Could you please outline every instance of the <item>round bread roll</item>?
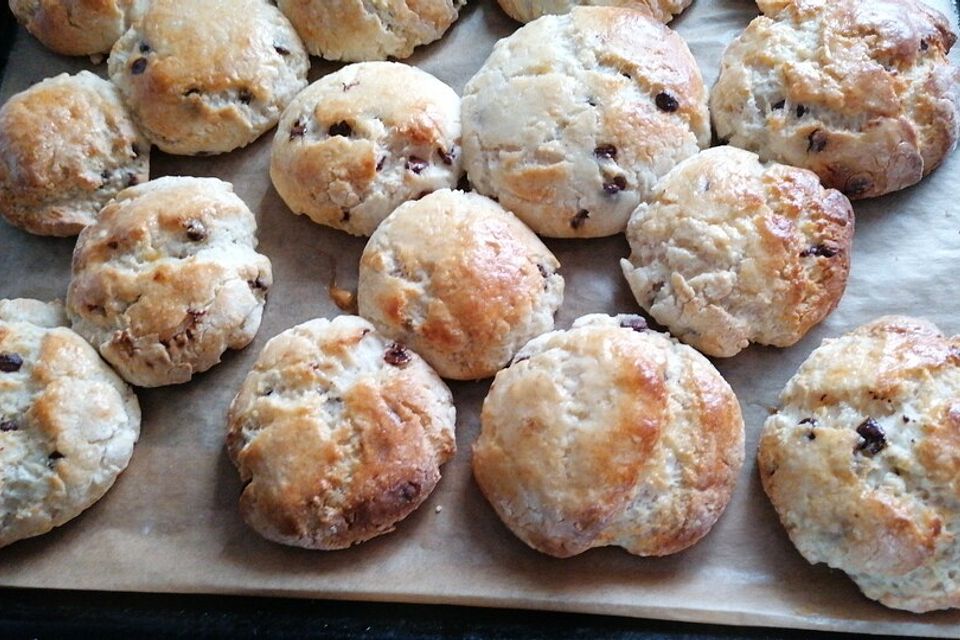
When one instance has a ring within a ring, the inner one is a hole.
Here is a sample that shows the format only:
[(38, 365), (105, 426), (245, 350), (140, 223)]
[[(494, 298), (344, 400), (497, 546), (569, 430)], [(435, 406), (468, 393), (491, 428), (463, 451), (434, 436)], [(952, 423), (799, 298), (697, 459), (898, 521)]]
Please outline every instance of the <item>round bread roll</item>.
[(340, 60), (349, 62), (406, 58), (411, 55), (415, 47), (432, 42), (440, 38), (457, 19), (466, 0), (379, 0), (372, 2), (365, 0), (278, 0), (278, 6), (294, 25), (310, 53), (331, 60)]
[(636, 555), (661, 556), (684, 550), (707, 534), (728, 504), (744, 457), (744, 426), (736, 396), (714, 367), (700, 354), (663, 334), (647, 331), (641, 317), (589, 315), (576, 320), (571, 330), (552, 332), (531, 340), (516, 356), (509, 368), (498, 372), (481, 411), (481, 434), (473, 447), (473, 470), (480, 488), (506, 526), (531, 548), (556, 557), (569, 557), (594, 547), (617, 545)]
[(436, 190), (455, 187), (462, 172), (460, 118), (460, 98), (450, 87), (426, 72), (401, 63), (371, 62), (350, 65), (313, 83), (299, 95), (284, 112), (273, 143), (270, 174), (277, 192), (294, 212), (307, 215), (316, 222), (359, 235), (370, 235), (380, 222), (403, 202)]
[(272, 277), (270, 260), (256, 251), (256, 219), (229, 184), (214, 178), (165, 177), (122, 191), (101, 213), (100, 220), (80, 234), (73, 255), (73, 271), (67, 294), (67, 311), (73, 325), (129, 383), (146, 387), (181, 383), (218, 363), (225, 350), (243, 348), (255, 337)]
[(641, 12), (611, 7), (576, 7), (567, 15), (542, 17), (497, 43), (490, 57), (465, 88), (462, 113), (465, 168), (476, 191), (495, 198), (539, 234), (554, 237), (599, 237), (622, 232), (633, 209), (648, 198), (656, 181), (678, 163), (709, 144), (710, 133), (706, 93), (698, 67), (685, 42), (671, 30)]
[(564, 285), (557, 259), (523, 223), (490, 199), (471, 193), (442, 190), (401, 206), (373, 233), (361, 256), (357, 298), (360, 315), (371, 321), (382, 333), (414, 349), (445, 378), (468, 380), (488, 377), (507, 364), (519, 348), (530, 339), (553, 328), (554, 316), (562, 301)]
[(112, 49), (108, 63), (109, 73), (147, 137), (162, 150), (171, 154), (204, 155), (221, 153), (247, 145), (276, 124), (283, 109), (307, 83), (309, 59), (293, 27), (275, 6), (264, 0), (151, 0), (144, 18), (120, 38)]
[(344, 548), (390, 531), (428, 497), (440, 479), (439, 467), (455, 455), (455, 409), (450, 391), (431, 368), (412, 351), (377, 334), (371, 324), (355, 316), (341, 316), (332, 320), (318, 319), (290, 328), (269, 341), (230, 407), (227, 449), (245, 484), (239, 506), (245, 521), (264, 538), (289, 545), (327, 550)]
[(133, 23), (141, 18), (145, 11), (148, 0), (10, 0), (9, 5), (12, 12), (21, 24), (46, 47), (58, 53), (68, 55), (92, 55), (108, 52), (114, 44)]
[(761, 482), (797, 550), (811, 563), (822, 562), (848, 573), (866, 596), (890, 607), (917, 612), (960, 607), (960, 451), (960, 337), (946, 338), (928, 321), (902, 317), (883, 317), (837, 339), (825, 340), (802, 365), (781, 394), (779, 411), (766, 420), (761, 436), (758, 459)]
[(692, 0), (498, 0), (501, 7), (507, 14), (517, 21), (526, 23), (547, 14), (561, 14), (568, 13), (574, 6), (613, 6), (633, 9), (647, 12), (656, 19), (664, 23), (669, 22), (691, 4)]
[(780, 164), (762, 165), (755, 154), (728, 146), (706, 150), (678, 165), (658, 183), (650, 204), (641, 204), (631, 217), (626, 233), (632, 252), (629, 260), (621, 260), (622, 270), (639, 304), (676, 337), (710, 356), (730, 357), (754, 342), (781, 347), (792, 346), (836, 307), (846, 287), (855, 220), (849, 200), (837, 191), (824, 189), (813, 172)]
[(101, 208), (122, 189), (148, 180), (150, 145), (129, 116), (115, 86), (86, 70), (74, 75), (62, 74), (45, 80), (11, 97), (0, 109), (0, 212), (9, 223), (35, 234), (58, 236), (76, 235), (86, 226), (95, 222)]
[(724, 53), (721, 72), (710, 101), (717, 135), (736, 146), (758, 152), (762, 160), (773, 160), (815, 171), (826, 186), (838, 189), (851, 198), (874, 197), (910, 186), (932, 171), (956, 145), (960, 126), (960, 70), (948, 62), (947, 54), (956, 39), (947, 19), (920, 0), (757, 0), (763, 15), (755, 19)]
[(81, 337), (66, 327), (62, 306), (28, 299), (0, 300), (0, 546), (44, 533), (71, 520), (102, 497), (128, 464), (140, 431), (141, 414), (136, 396)]

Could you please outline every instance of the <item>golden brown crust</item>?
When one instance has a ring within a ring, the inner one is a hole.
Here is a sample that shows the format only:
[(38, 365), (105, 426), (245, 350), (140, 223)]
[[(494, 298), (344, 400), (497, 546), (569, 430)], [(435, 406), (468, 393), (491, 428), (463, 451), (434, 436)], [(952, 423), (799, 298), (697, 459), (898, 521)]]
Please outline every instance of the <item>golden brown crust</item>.
[(0, 213), (11, 223), (34, 234), (60, 236), (75, 235), (96, 220), (101, 207), (122, 189), (149, 179), (150, 144), (133, 123), (116, 90), (110, 83), (89, 72), (83, 71), (73, 76), (63, 74), (47, 79), (12, 97), (0, 109)]
[(656, 181), (676, 164), (709, 143), (710, 132), (706, 90), (696, 63), (683, 38), (641, 12), (611, 7), (577, 7), (565, 16), (546, 16), (527, 25), (497, 44), (493, 53), (465, 88), (463, 102), (464, 163), (475, 190), (496, 199), (538, 233), (553, 237), (600, 237), (623, 231), (630, 213), (649, 197)]
[(142, 387), (181, 383), (216, 364), (225, 350), (245, 347), (255, 336), (272, 278), (270, 260), (256, 252), (256, 220), (229, 184), (213, 178), (165, 177), (123, 191), (102, 212), (100, 220), (82, 233), (74, 250), (67, 306), (74, 329), (94, 345), (125, 379)]
[(956, 39), (946, 17), (917, 0), (878, 0), (868, 3), (851, 0), (778, 0), (758, 3), (765, 15), (755, 19), (725, 53), (721, 75), (713, 91), (711, 110), (719, 136), (770, 159), (815, 171), (827, 186), (837, 188), (852, 198), (874, 197), (912, 185), (935, 169), (956, 144), (960, 129), (960, 71), (946, 57)]
[(575, 555), (595, 546), (618, 545), (637, 555), (667, 555), (691, 546), (709, 531), (729, 501), (743, 458), (743, 425), (738, 402), (729, 387), (702, 356), (660, 334), (630, 329), (640, 318), (588, 316), (578, 321), (570, 331), (546, 334), (531, 341), (495, 379), (481, 413), (482, 434), (473, 447), (473, 470), (480, 488), (506, 525), (529, 546), (559, 558)]
[(886, 605), (918, 612), (960, 606), (960, 583), (954, 571), (960, 559), (960, 545), (954, 533), (960, 523), (960, 448), (960, 338), (946, 338), (929, 322), (901, 317), (886, 317), (867, 324), (838, 339), (826, 341), (806, 361), (781, 395), (782, 408), (768, 420), (761, 435), (758, 462), (762, 483), (795, 545), (805, 558), (847, 571), (866, 595)]
[(780, 164), (761, 165), (754, 154), (728, 146), (709, 149), (675, 167), (657, 186), (650, 204), (641, 205), (632, 215), (627, 234), (633, 253), (620, 264), (639, 304), (678, 338), (711, 356), (731, 357), (753, 342), (783, 347), (794, 344), (836, 307), (843, 293), (849, 271), (855, 220), (850, 202), (838, 191), (823, 189), (815, 173)]
[(63, 326), (63, 311), (59, 303), (46, 305), (36, 300), (0, 300), (0, 426), (0, 546), (44, 533), (71, 520), (102, 497), (129, 462), (140, 429), (140, 410), (136, 396), (81, 337)]
[(219, 154), (248, 144), (277, 123), (282, 110), (307, 83), (308, 57), (292, 26), (282, 14), (266, 0), (151, 0), (146, 16), (115, 43), (108, 62), (110, 78), (116, 84), (145, 134), (164, 152), (179, 154)]
[(91, 55), (107, 52), (130, 25), (141, 17), (145, 11), (146, 0), (9, 0), (10, 8), (21, 24), (44, 45), (55, 52), (67, 55)]
[(294, 25), (311, 54), (330, 60), (340, 60), (349, 62), (406, 58), (412, 54), (415, 47), (439, 39), (458, 18), (460, 9), (467, 0), (378, 0), (372, 3), (361, 0), (279, 0), (278, 6)]
[(373, 322), (382, 332), (405, 343), (424, 357), (444, 377), (456, 379), (477, 379), (494, 375), (528, 339), (553, 328), (553, 316), (562, 301), (563, 279), (557, 272), (560, 263), (529, 229), (495, 202), (476, 194), (441, 189), (419, 200), (402, 205), (384, 221), (371, 238), (361, 257), (358, 292), (359, 313)]
[(509, 16), (518, 21), (526, 23), (545, 15), (566, 13), (576, 6), (609, 6), (625, 8), (640, 11), (647, 13), (660, 22), (667, 23), (691, 4), (692, 0), (498, 0), (499, 5)]
[(459, 97), (451, 88), (424, 71), (401, 63), (367, 62), (347, 66), (318, 80), (299, 94), (282, 116), (271, 150), (270, 174), (273, 184), (289, 208), (318, 222), (358, 235), (369, 235), (398, 205), (441, 188), (455, 188), (462, 171)]
[(270, 340), (230, 408), (227, 448), (246, 485), (240, 500), (241, 514), (254, 529), (271, 540), (308, 548), (340, 549), (388, 532), (425, 500), (440, 479), (439, 467), (456, 451), (453, 435), (455, 413), (449, 391), (427, 365), (414, 354), (380, 338), (368, 322), (354, 316), (342, 316), (332, 321), (315, 320), (289, 330)]

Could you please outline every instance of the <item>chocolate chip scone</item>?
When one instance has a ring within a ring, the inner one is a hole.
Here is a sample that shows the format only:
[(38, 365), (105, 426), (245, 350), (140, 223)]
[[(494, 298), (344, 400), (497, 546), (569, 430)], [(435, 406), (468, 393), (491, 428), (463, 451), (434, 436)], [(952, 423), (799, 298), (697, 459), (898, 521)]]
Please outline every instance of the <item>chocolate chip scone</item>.
[(317, 81), (301, 92), (284, 112), (273, 142), (270, 169), (271, 180), (281, 197), (295, 213), (304, 214), (316, 222), (359, 235), (370, 235), (380, 222), (402, 203), (442, 188), (455, 188), (462, 173), (460, 115), (460, 98), (450, 87), (426, 72), (401, 63), (369, 62), (350, 65)]
[(728, 146), (706, 150), (678, 165), (659, 182), (649, 204), (641, 204), (630, 219), (626, 234), (632, 250), (629, 260), (621, 260), (622, 270), (639, 304), (676, 337), (710, 356), (731, 357), (753, 342), (782, 347), (794, 344), (836, 307), (843, 293), (849, 271), (854, 228), (854, 214), (848, 199), (837, 191), (824, 189), (813, 172), (775, 163), (762, 165), (755, 154)]
[(148, 0), (10, 0), (9, 7), (20, 23), (47, 48), (64, 55), (93, 55), (107, 52), (132, 24), (141, 18), (145, 11)]
[(149, 387), (180, 383), (218, 363), (225, 350), (244, 348), (256, 336), (272, 274), (270, 260), (256, 251), (256, 219), (241, 199), (234, 194), (231, 185), (214, 178), (164, 177), (123, 191), (102, 211), (100, 220), (80, 234), (73, 256), (72, 275), (67, 294), (67, 311), (73, 325), (129, 383)]
[(370, 323), (355, 316), (341, 316), (332, 320), (318, 319), (290, 328), (269, 341), (230, 407), (227, 449), (245, 484), (239, 506), (245, 521), (262, 536), (285, 544), (323, 550), (344, 548), (390, 531), (428, 497), (440, 479), (440, 466), (452, 458), (456, 448), (454, 433), (456, 414), (450, 391), (431, 368), (411, 350), (378, 334)]
[(711, 111), (718, 136), (737, 146), (757, 152), (762, 158), (814, 170), (826, 186), (836, 188), (852, 198), (874, 197), (910, 186), (935, 169), (956, 145), (960, 128), (960, 70), (946, 58), (956, 39), (947, 18), (920, 0), (757, 0), (763, 15), (754, 20), (724, 53), (721, 72), (711, 96)]
[(498, 0), (502, 9), (515, 20), (526, 23), (545, 15), (566, 13), (576, 6), (614, 6), (643, 11), (649, 14), (659, 21), (667, 23), (691, 4), (692, 0)]
[(221, 153), (247, 145), (276, 124), (284, 108), (307, 83), (309, 58), (292, 25), (268, 0), (151, 0), (146, 14), (113, 46), (108, 63), (110, 77), (120, 90), (133, 115), (149, 139), (162, 150), (171, 154), (204, 155)]
[(294, 25), (310, 53), (327, 59), (351, 62), (374, 60), (402, 59), (411, 55), (415, 47), (438, 40), (458, 18), (460, 9), (467, 0), (377, 0), (373, 2), (366, 0), (278, 0), (278, 6)]
[(67, 328), (62, 306), (28, 299), (0, 300), (0, 546), (47, 532), (79, 515), (103, 496), (129, 462), (140, 431), (140, 408), (135, 394), (79, 335)]
[(463, 99), (464, 163), (474, 189), (497, 200), (540, 234), (553, 237), (598, 237), (623, 232), (631, 211), (648, 198), (656, 181), (682, 160), (693, 155), (710, 141), (707, 95), (695, 60), (681, 37), (642, 12), (612, 7), (576, 7), (567, 15), (542, 17), (497, 43), (491, 56), (466, 86)]
[(553, 329), (554, 315), (562, 302), (564, 281), (558, 272), (559, 262), (530, 229), (492, 200), (478, 194), (441, 190), (398, 208), (375, 230), (361, 256), (357, 297), (360, 315), (371, 321), (383, 334), (409, 345), (446, 378), (462, 380), (486, 378), (507, 364), (521, 346), (535, 336)]
[(75, 235), (95, 221), (101, 208), (122, 189), (148, 180), (150, 145), (128, 114), (117, 90), (111, 83), (87, 71), (73, 75), (63, 74), (46, 79), (11, 97), (0, 109), (0, 213), (12, 224), (35, 234), (59, 236)]
[(827, 340), (811, 354), (781, 394), (779, 410), (766, 421), (760, 440), (758, 463), (762, 483), (797, 550), (811, 563), (824, 563), (847, 572), (866, 596), (891, 607), (919, 612), (960, 606), (960, 337), (947, 338), (929, 321), (893, 316), (872, 321), (837, 339)]
[(694, 544), (710, 531), (730, 500), (744, 457), (744, 427), (737, 398), (715, 368), (701, 354), (663, 334), (647, 330), (641, 317), (590, 315), (578, 319), (570, 330), (548, 333), (530, 341), (495, 379), (481, 411), (481, 434), (473, 448), (473, 470), (480, 488), (504, 523), (530, 547), (557, 557), (570, 557), (594, 547), (616, 545), (636, 555), (659, 556), (675, 553)]

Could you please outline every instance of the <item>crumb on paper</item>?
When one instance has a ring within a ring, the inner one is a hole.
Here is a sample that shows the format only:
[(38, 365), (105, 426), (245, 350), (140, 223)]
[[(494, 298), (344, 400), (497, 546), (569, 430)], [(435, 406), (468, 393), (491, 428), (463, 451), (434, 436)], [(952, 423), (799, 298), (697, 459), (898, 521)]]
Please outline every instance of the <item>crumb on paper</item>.
[(435, 513), (440, 513), (443, 509), (444, 508), (440, 505), (437, 505), (435, 508)]
[(328, 291), (330, 297), (337, 307), (343, 311), (349, 313), (356, 313), (357, 309), (356, 294), (352, 291), (340, 288), (334, 283), (329, 284)]

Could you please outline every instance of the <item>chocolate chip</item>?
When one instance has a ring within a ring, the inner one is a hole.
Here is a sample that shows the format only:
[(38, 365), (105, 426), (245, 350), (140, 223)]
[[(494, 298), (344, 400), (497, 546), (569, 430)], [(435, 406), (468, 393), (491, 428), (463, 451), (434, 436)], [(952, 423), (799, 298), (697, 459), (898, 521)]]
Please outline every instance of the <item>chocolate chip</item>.
[(139, 45), (139, 49), (140, 53), (147, 53), (151, 51), (151, 48), (148, 43), (142, 42)]
[(22, 358), (19, 354), (10, 352), (11, 353), (0, 353), (0, 372), (10, 373), (19, 371), (22, 366), (23, 362)]
[(19, 424), (14, 420), (5, 420), (0, 423), (0, 432), (4, 432), (17, 431), (19, 428)]
[(346, 121), (342, 121), (330, 126), (327, 133), (331, 136), (349, 137), (352, 133), (352, 128)]
[(822, 244), (819, 244), (805, 249), (800, 253), (800, 257), (805, 257), (816, 256), (830, 258), (835, 256), (841, 251), (837, 248)]
[(107, 247), (112, 250), (114, 250), (118, 249), (119, 245), (118, 241), (112, 240), (114, 241), (110, 241), (107, 243)]
[(61, 452), (55, 450), (48, 455), (48, 459), (51, 461), (55, 461), (61, 459), (65, 457)]
[(200, 94), (201, 90), (197, 87), (191, 87), (182, 94), (185, 97), (187, 97)]
[(597, 146), (594, 150), (594, 154), (597, 158), (604, 159), (615, 159), (617, 155), (617, 148), (612, 144), (604, 144)]
[(801, 104), (797, 105), (795, 113), (797, 118), (801, 118), (806, 114), (807, 110), (805, 106)]
[(596, 107), (597, 103), (595, 99), (593, 98), (588, 98), (587, 101), (588, 105), (592, 107)]
[(538, 263), (537, 266), (538, 270), (543, 278), (547, 278), (549, 277), (549, 273), (545, 266), (542, 266), (544, 265)]
[(381, 171), (384, 165), (386, 160), (386, 156), (384, 156), (379, 159), (377, 164), (376, 166), (376, 170), (377, 172)]
[(887, 445), (884, 432), (878, 423), (872, 418), (867, 418), (864, 422), (859, 425), (856, 430), (862, 439), (855, 448), (855, 452), (862, 452), (866, 455), (871, 456), (875, 455), (884, 449)]
[(248, 281), (248, 285), (251, 289), (262, 290), (267, 290), (267, 284), (259, 275), (256, 279)]
[(827, 145), (827, 134), (819, 129), (815, 129), (808, 137), (808, 153), (811, 152), (818, 153), (823, 151)]
[(655, 100), (656, 106), (661, 110), (667, 112), (673, 112), (679, 109), (679, 103), (675, 97), (666, 92), (661, 92), (656, 95)]
[(289, 139), (293, 140), (299, 137), (303, 137), (305, 134), (306, 128), (304, 124), (298, 119), (293, 123), (293, 124), (290, 130)]
[(409, 363), (412, 359), (410, 352), (401, 344), (394, 342), (388, 346), (384, 356), (384, 360), (387, 364), (398, 367), (402, 367)]
[(926, 40), (921, 40), (920, 43), (920, 51), (924, 51), (928, 50), (929, 46)]
[(776, 110), (780, 110), (784, 109), (785, 105), (785, 100), (780, 100), (772, 105), (772, 108)]
[(454, 150), (448, 151), (441, 147), (440, 146), (437, 150), (439, 156), (442, 162), (446, 165), (452, 165), (455, 158)]
[(282, 56), (286, 56), (290, 54), (290, 50), (280, 45), (274, 45), (274, 48), (277, 53)]
[(643, 332), (648, 329), (648, 325), (645, 319), (641, 317), (632, 317), (628, 318), (620, 319), (620, 327), (632, 329), (634, 331), (639, 332)]
[(842, 190), (845, 195), (854, 197), (859, 196), (871, 189), (873, 187), (873, 183), (872, 179), (866, 176), (858, 175), (859, 176), (854, 176), (849, 179)]
[[(467, 175), (463, 174), (458, 180), (457, 189), (464, 192), (472, 192), (472, 186)], [(491, 198), (497, 201), (499, 201), (495, 198)]]
[(109, 170), (103, 170), (100, 175), (102, 182), (105, 183), (109, 180), (110, 176), (111, 175)]
[(128, 330), (124, 330), (118, 333), (115, 333), (111, 340), (111, 343), (124, 352), (127, 356), (132, 357), (137, 349), (131, 336), (130, 335)]
[(902, 421), (906, 424), (910, 422), (910, 418), (905, 415), (902, 416)]
[(249, 105), (253, 99), (253, 93), (248, 89), (241, 89), (238, 93), (238, 98), (241, 103), (245, 105)]
[(589, 217), (589, 211), (582, 209), (580, 209), (571, 220), (570, 224), (573, 229), (578, 229), (582, 227), (585, 222)]
[(147, 65), (147, 60), (148, 59), (141, 57), (134, 60), (131, 65), (131, 73), (134, 75), (138, 75), (142, 74), (145, 70)]
[(139, 179), (137, 175), (131, 172), (127, 172), (126, 187), (134, 186), (139, 184)]
[(818, 425), (818, 422), (816, 418), (810, 417), (809, 418), (805, 418), (801, 420), (800, 420), (798, 424), (809, 424), (814, 427)]
[(192, 219), (184, 223), (184, 227), (186, 231), (187, 238), (192, 241), (199, 242), (205, 240), (207, 237), (207, 232), (203, 223), (198, 220)]
[(612, 181), (603, 183), (603, 189), (606, 194), (613, 195), (627, 188), (627, 183), (625, 178), (623, 175), (614, 177)]
[(395, 492), (403, 501), (410, 502), (419, 497), (421, 488), (419, 484), (412, 482), (407, 482), (396, 488)]
[(416, 156), (410, 156), (406, 162), (406, 169), (411, 171), (416, 174), (420, 174), (428, 166), (428, 162)]

